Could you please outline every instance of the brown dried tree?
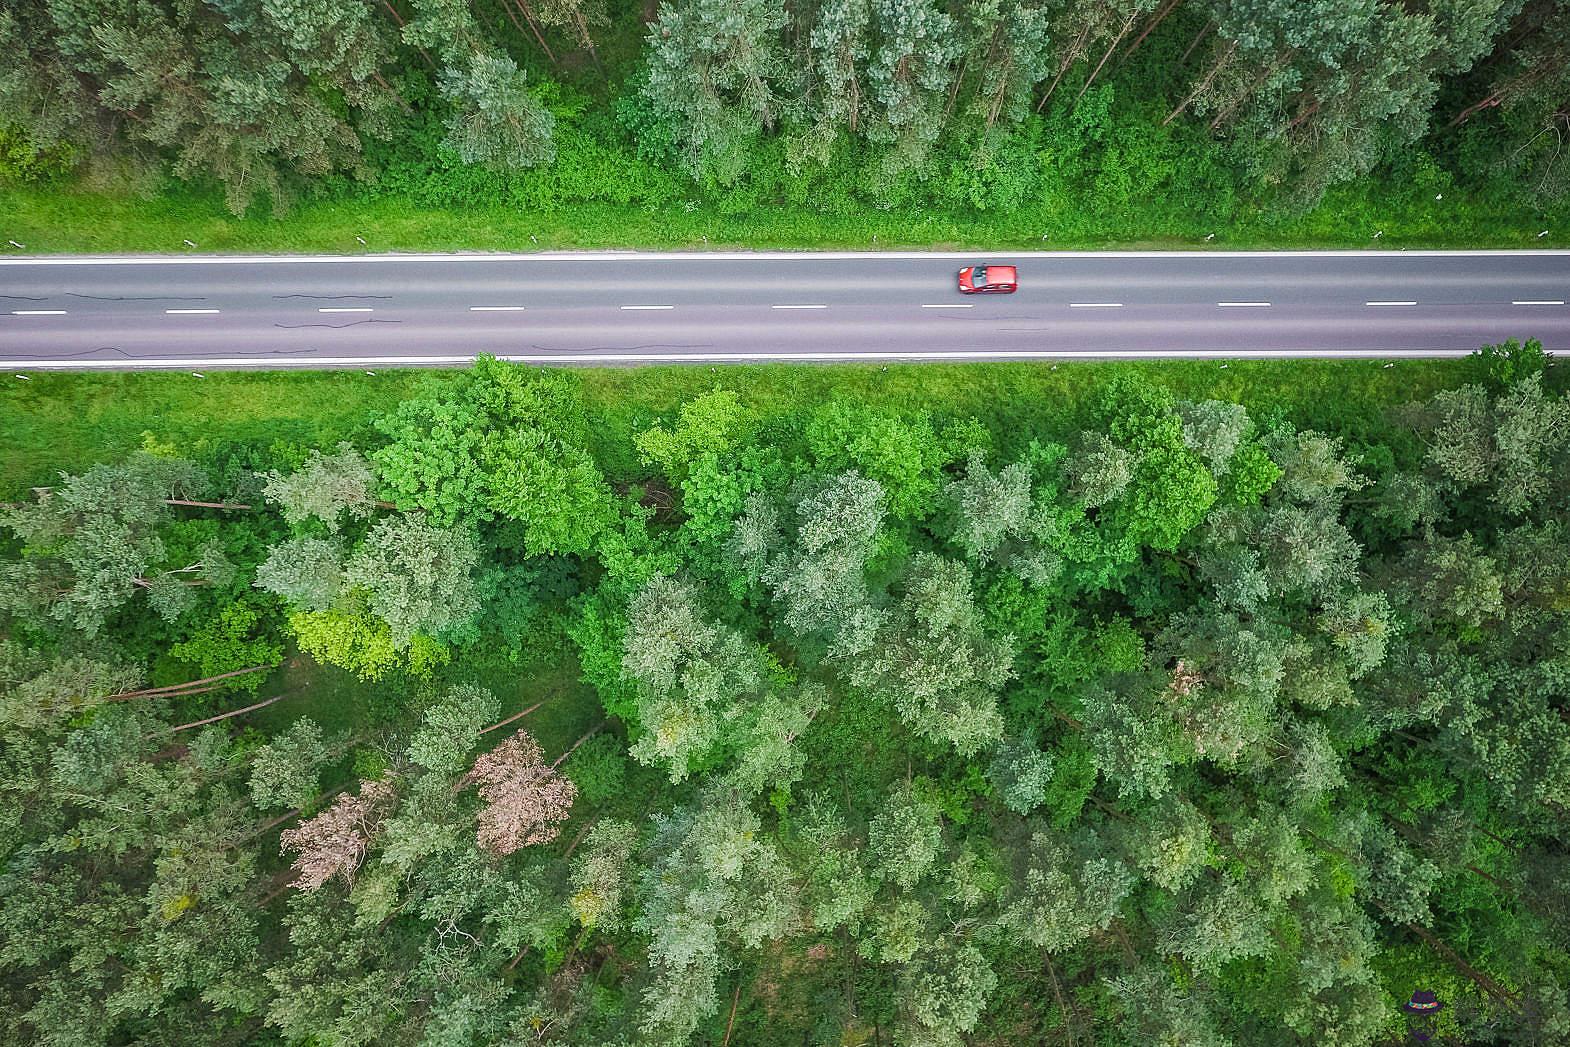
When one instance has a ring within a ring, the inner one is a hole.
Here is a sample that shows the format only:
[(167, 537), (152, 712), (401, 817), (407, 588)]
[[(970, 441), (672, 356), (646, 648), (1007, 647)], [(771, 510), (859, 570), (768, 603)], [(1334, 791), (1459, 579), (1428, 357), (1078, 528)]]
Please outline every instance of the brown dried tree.
[(487, 806), (479, 814), (477, 836), (479, 846), (493, 855), (504, 856), (526, 846), (549, 842), (559, 835), (559, 825), (568, 817), (577, 792), (573, 783), (544, 762), (539, 742), (522, 730), (492, 750), (479, 756), (462, 784), (476, 784)]
[(382, 818), (394, 797), (394, 789), (383, 781), (362, 781), (359, 795), (342, 795), (327, 809), (293, 829), (284, 831), (280, 836), (281, 853), (299, 852), (292, 868), (299, 873), (294, 885), (303, 890), (317, 890), (335, 876), (341, 876), (347, 885), (352, 885), (354, 875), (364, 860), (369, 842), (380, 826)]
[(1172, 678), (1167, 690), (1169, 696), (1180, 699), (1188, 697), (1205, 684), (1205, 679), (1202, 673), (1190, 665), (1184, 659), (1179, 659), (1174, 668)]

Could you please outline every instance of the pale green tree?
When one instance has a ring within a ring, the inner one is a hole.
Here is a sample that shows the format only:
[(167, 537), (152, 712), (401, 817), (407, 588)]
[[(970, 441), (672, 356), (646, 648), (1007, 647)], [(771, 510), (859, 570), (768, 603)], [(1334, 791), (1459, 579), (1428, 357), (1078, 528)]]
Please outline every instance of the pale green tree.
[(255, 587), (282, 597), (299, 608), (309, 611), (324, 611), (336, 605), (342, 597), (346, 583), (344, 575), (344, 554), (337, 542), (319, 538), (297, 537), (285, 540), (269, 550), (267, 559), (257, 566), (253, 582)]
[(929, 1044), (963, 1044), (962, 1034), (973, 1031), (998, 983), (997, 976), (981, 950), (969, 943), (944, 942), (922, 954), (901, 972), (900, 994), (914, 1028), (907, 1031), (907, 1042)]
[(471, 685), (459, 685), (451, 689), (426, 710), (422, 723), (409, 740), (408, 753), (411, 762), (439, 775), (455, 775), (468, 765), (481, 732), (501, 713), (500, 703), (489, 690)]
[(79, 476), (63, 476), (60, 486), (40, 489), (37, 500), (0, 510), (0, 523), (22, 541), (24, 560), (8, 567), (3, 601), (11, 610), (37, 610), (92, 636), (100, 631), (108, 617), (140, 591), (147, 593), (155, 609), (168, 618), (177, 617), (186, 604), (181, 590), (202, 585), (227, 585), (234, 571), (217, 543), (208, 543), (196, 561), (171, 564), (164, 535), (173, 518), (168, 502), (206, 492), (207, 480), (193, 463), (138, 453), (118, 465), (96, 465)]
[(313, 448), (304, 464), (292, 474), (268, 472), (264, 493), (267, 500), (278, 505), (285, 520), (296, 527), (313, 518), (319, 520), (331, 531), (336, 531), (346, 513), (351, 520), (365, 518), (372, 514), (377, 506), (375, 474), (370, 464), (360, 452), (347, 442), (339, 442), (335, 454), (327, 455)]
[(1118, 1002), (1123, 1029), (1136, 1042), (1162, 1047), (1231, 1047), (1232, 1041), (1217, 1031), (1215, 1019), (1201, 994), (1190, 987), (1177, 984), (1169, 971), (1148, 965), (1108, 981), (1108, 985)]
[(502, 170), (522, 169), (550, 163), (556, 157), (553, 136), (555, 117), (528, 88), (526, 77), (511, 58), (499, 54), (475, 52), (464, 62), (444, 70), (440, 83), (441, 91), (452, 107), (446, 143), (465, 163), (478, 163)]
[(303, 717), (259, 749), (251, 762), (250, 790), (253, 802), (260, 808), (306, 807), (318, 794), (320, 773), (331, 754), (321, 727), (308, 717)]
[(908, 786), (899, 786), (890, 791), (869, 826), (867, 847), (872, 861), (870, 872), (874, 878), (887, 881), (907, 891), (913, 888), (934, 866), (942, 850), (942, 829), (937, 809)]
[(480, 548), (476, 536), (468, 529), (443, 529), (429, 524), (418, 514), (385, 518), (374, 525), (361, 546), (350, 556), (344, 568), (345, 584), (366, 591), (368, 608), (390, 627), (395, 646), (406, 647), (416, 633), (436, 638), (464, 631), (473, 621), (481, 605)]
[(1203, 880), (1180, 897), (1177, 911), (1161, 932), (1161, 948), (1180, 954), (1199, 970), (1213, 973), (1232, 960), (1264, 956), (1273, 948), (1268, 914), (1251, 887), (1230, 877), (1221, 877), (1218, 882)]
[(913, 556), (904, 581), (904, 595), (891, 612), (872, 649), (855, 661), (850, 668), (851, 681), (888, 700), (908, 727), (930, 741), (951, 744), (963, 755), (971, 754), (1002, 733), (1002, 720), (995, 701), (998, 690), (1012, 677), (1013, 639), (988, 637), (973, 598), (970, 575), (964, 565), (926, 552)]
[(1169, 799), (1144, 809), (1126, 829), (1125, 848), (1133, 864), (1151, 881), (1166, 891), (1175, 893), (1189, 886), (1204, 871), (1212, 856), (1212, 836), (1208, 821), (1191, 803), (1177, 799)]
[(962, 49), (954, 19), (939, 5), (931, 0), (873, 0), (872, 7), (877, 42), (870, 53), (866, 76), (872, 104), (865, 134), (869, 141), (887, 145), (890, 150), (882, 165), (884, 178), (923, 164), (943, 129), (947, 99), (955, 75), (954, 64)]
[(798, 820), (793, 847), (799, 868), (803, 869), (802, 905), (817, 930), (827, 933), (844, 926), (856, 931), (872, 906), (878, 883), (868, 872), (866, 851), (848, 829), (844, 811), (822, 791), (813, 791), (806, 795)]
[(875, 551), (885, 513), (882, 486), (853, 471), (835, 476), (801, 495), (791, 514), (794, 534), (785, 535), (779, 513), (762, 495), (749, 499), (746, 511), (736, 524), (730, 550), (743, 567), (769, 589), (781, 611), (777, 619), (795, 638), (804, 654), (815, 661), (826, 658), (838, 664), (849, 664), (872, 650), (887, 613), (875, 604), (866, 575), (866, 564)]
[(1069, 839), (1045, 829), (1038, 829), (1013, 853), (1014, 873), (1004, 893), (997, 921), (1001, 933), (1054, 953), (1066, 952), (1111, 923), (1137, 881), (1134, 873), (1098, 835), (1084, 831)]
[(648, 939), (651, 980), (642, 993), (644, 1007), (638, 1022), (644, 1035), (659, 1042), (685, 1042), (700, 1021), (719, 1007), (716, 980), (732, 949), (754, 949), (785, 934), (796, 922), (796, 898), (790, 870), (776, 846), (761, 836), (759, 818), (738, 800), (710, 795), (696, 806), (655, 818), (655, 832), (648, 845), (650, 861), (641, 879), (640, 912), (632, 927)]
[(712, 621), (701, 603), (701, 591), (690, 582), (656, 574), (640, 589), (631, 602), (624, 639), (623, 672), (636, 683), (639, 736), (630, 751), (642, 764), (665, 766), (673, 782), (681, 782), (721, 742), (724, 732), (750, 713), (746, 706), (764, 689), (764, 664), (757, 649), (738, 630)]
[(813, 14), (804, 66), (804, 127), (788, 140), (789, 160), (797, 171), (808, 161), (826, 166), (839, 143), (862, 133), (869, 103), (864, 80), (871, 43), (871, 0), (825, 0)]
[(1004, 806), (1018, 814), (1028, 814), (1044, 802), (1054, 768), (1052, 754), (1039, 748), (1034, 732), (1028, 731), (1016, 736), (1006, 736), (997, 743), (987, 770), (988, 778)]

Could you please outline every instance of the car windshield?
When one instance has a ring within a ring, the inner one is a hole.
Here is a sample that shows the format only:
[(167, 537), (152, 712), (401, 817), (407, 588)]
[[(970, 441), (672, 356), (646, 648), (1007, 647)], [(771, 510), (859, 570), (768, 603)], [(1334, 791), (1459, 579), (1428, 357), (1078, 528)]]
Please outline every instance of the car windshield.
[(972, 271), (972, 276), (973, 284), (977, 286), (984, 285), (986, 281), (987, 266), (975, 266)]

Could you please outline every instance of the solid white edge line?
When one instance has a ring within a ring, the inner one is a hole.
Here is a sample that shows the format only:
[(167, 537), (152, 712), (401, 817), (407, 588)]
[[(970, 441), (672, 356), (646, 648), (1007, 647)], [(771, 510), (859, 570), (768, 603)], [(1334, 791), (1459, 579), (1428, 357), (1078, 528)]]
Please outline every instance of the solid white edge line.
[(10, 315), (23, 316), (40, 316), (67, 315), (67, 310), (13, 310)]
[[(977, 252), (767, 251), (751, 252), (631, 252), (435, 253), (343, 255), (205, 255), (186, 256), (122, 255), (114, 256), (44, 255), (0, 257), (0, 265), (167, 265), (386, 262), (604, 261), (831, 259), (909, 259), (968, 260), (976, 258)], [(1570, 249), (1524, 249), (1446, 250), (1220, 251), (1186, 250), (1158, 251), (1039, 251), (995, 252), (1011, 258), (1272, 258), (1405, 257), (1537, 257), (1570, 255)]]
[(1415, 301), (1367, 301), (1364, 306), (1371, 307), (1402, 306), (1415, 306), (1419, 303)]
[(1069, 308), (1119, 308), (1123, 307), (1123, 303), (1069, 303)]
[(622, 305), (618, 307), (622, 310), (630, 311), (647, 310), (670, 310), (674, 309), (674, 305), (667, 304), (641, 305)]
[(1269, 302), (1218, 302), (1216, 306), (1221, 307), (1248, 308), (1257, 307), (1269, 307), (1273, 304)]
[(220, 309), (167, 309), (163, 312), (168, 315), (197, 315), (220, 314)]
[(468, 307), (469, 311), (486, 312), (502, 312), (525, 311), (525, 307), (521, 306), (472, 306)]
[(1513, 306), (1562, 306), (1566, 304), (1564, 300), (1520, 300), (1511, 302)]
[(786, 310), (820, 310), (829, 308), (826, 304), (777, 304), (769, 306), (771, 309)]
[(967, 309), (975, 307), (973, 303), (939, 303), (937, 304), (923, 304), (919, 307), (926, 309)]
[[(1467, 349), (1433, 349), (1429, 350), (1204, 350), (991, 350), (877, 351), (773, 353), (623, 353), (603, 354), (579, 351), (537, 354), (494, 354), (498, 360), (521, 363), (636, 363), (775, 362), (943, 360), (962, 361), (1069, 359), (1290, 359), (1343, 358), (1356, 359), (1463, 358), (1475, 351)], [(246, 357), (199, 360), (163, 359), (95, 361), (73, 360), (4, 360), (8, 369), (105, 370), (129, 370), (163, 368), (188, 368), (193, 361), (211, 368), (225, 367), (252, 370), (306, 370), (325, 367), (418, 366), (473, 363), (474, 355), (408, 357), (328, 357), (301, 359), (296, 367), (287, 360), (261, 360)]]

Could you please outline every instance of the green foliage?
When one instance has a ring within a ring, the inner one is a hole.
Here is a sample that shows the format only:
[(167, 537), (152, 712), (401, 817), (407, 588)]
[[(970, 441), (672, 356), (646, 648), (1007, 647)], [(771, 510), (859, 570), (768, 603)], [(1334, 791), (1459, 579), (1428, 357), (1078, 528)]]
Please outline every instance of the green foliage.
[(1068, 840), (1046, 831), (1035, 831), (1012, 855), (1018, 869), (1005, 894), (999, 920), (1009, 933), (1051, 953), (1065, 952), (1111, 922), (1134, 885), (1134, 877), (1129, 868), (1116, 858), (1096, 856), (1103, 852), (1096, 837), (1083, 834)]
[(815, 463), (823, 472), (834, 473), (853, 469), (881, 485), (890, 514), (896, 518), (922, 518), (934, 511), (942, 467), (952, 460), (953, 448), (939, 437), (929, 416), (923, 413), (904, 416), (870, 410), (841, 401), (829, 404), (813, 412), (806, 421), (805, 440)]
[[(257, 666), (277, 666), (282, 660), (282, 647), (268, 638), (252, 635), (261, 621), (265, 609), (243, 600), (224, 605), (216, 615), (199, 626), (184, 640), (169, 647), (169, 655), (194, 666), (198, 677), (205, 678)], [(250, 673), (222, 682), (226, 687), (254, 694), (265, 679), (265, 674)]]
[(411, 761), (433, 773), (452, 776), (468, 765), (481, 732), (499, 717), (500, 705), (489, 691), (474, 686), (460, 686), (452, 689), (426, 711), (423, 724), (411, 737), (407, 752)]
[(440, 85), (443, 96), (453, 105), (446, 144), (466, 163), (481, 163), (504, 171), (546, 164), (556, 158), (551, 139), (555, 118), (527, 88), (524, 76), (512, 59), (501, 56), (475, 53), (464, 67), (444, 70)]
[(1210, 857), (1211, 833), (1202, 813), (1186, 802), (1176, 801), (1150, 807), (1132, 824), (1128, 837), (1128, 848), (1131, 858), (1148, 879), (1166, 891), (1177, 892), (1190, 885), (1202, 872)]
[(203, 581), (202, 572), (214, 573), (226, 581), (232, 576), (221, 550), (211, 545), (201, 560), (185, 565), (171, 564), (166, 540), (174, 517), (165, 500), (204, 492), (207, 480), (193, 463), (138, 453), (119, 466), (98, 465), (79, 476), (62, 476), (59, 487), (45, 490), (38, 501), (4, 509), (0, 522), (23, 543), (24, 560), (8, 565), (3, 607), (13, 610), (46, 609), (49, 616), (91, 636), (101, 631), (108, 617), (144, 588), (155, 608), (166, 618), (176, 618), (185, 605), (175, 591)]
[(681, 484), (699, 460), (724, 456), (735, 448), (743, 414), (739, 398), (730, 390), (716, 389), (682, 404), (675, 424), (669, 429), (657, 424), (638, 436), (636, 444), (641, 460), (659, 467), (666, 477)]
[(995, 639), (986, 635), (972, 594), (970, 573), (962, 564), (919, 552), (911, 560), (902, 598), (889, 615), (871, 648), (851, 670), (852, 681), (889, 701), (910, 730), (929, 741), (952, 744), (961, 755), (969, 755), (1000, 734), (1002, 723), (994, 696), (1012, 675), (1013, 648), (1010, 638)]
[[(165, 457), (86, 469), (11, 511), (0, 693), (0, 1040), (76, 1044), (192, 1039), (267, 1021), (267, 1034), (304, 1042), (693, 1043), (705, 1038), (861, 1043), (878, 1027), (912, 1045), (1075, 1039), (1209, 1045), (1283, 1041), (1369, 1047), (1400, 1031), (1399, 1001), (1419, 985), (1440, 990), (1455, 1041), (1546, 1042), (1557, 1033), (1570, 879), (1558, 815), (1570, 801), (1570, 735), (1561, 716), (1570, 567), (1562, 491), (1562, 395), (1552, 369), (1499, 388), (1463, 386), (1402, 411), (1348, 408), (1351, 367), (1292, 370), (1324, 385), (1230, 402), (1235, 373), (1132, 366), (1103, 371), (816, 372), (750, 371), (744, 399), (696, 373), (542, 375), (490, 361), (394, 388), (418, 404), (362, 459), (354, 416), (295, 440), (257, 421), (244, 442), (129, 426), (130, 442), (169, 456), (190, 443), (208, 475)], [(132, 570), (129, 598), (99, 606), (91, 637), (36, 597)], [(407, 420), (461, 418), (483, 468), (469, 481), (420, 460), (448, 439)], [(392, 447), (433, 513), (385, 511), (370, 463)], [(989, 3), (957, 15), (951, 31), (1002, 61), (1013, 21)], [(582, 540), (553, 530), (606, 475), (630, 490)], [(555, 486), (530, 467), (500, 471), (507, 446), (590, 476)], [(232, 678), (278, 702), (180, 681), (256, 664), (278, 671)], [(207, 502), (232, 485), (255, 510), (166, 504), (203, 484)], [(1111, 47), (1128, 14), (1095, 20), (1086, 4), (1085, 48)], [(989, 83), (972, 69), (954, 81), (956, 107), (984, 104)], [(560, 823), (560, 834), (508, 855), (479, 847)], [(101, 576), (100, 535), (146, 560)], [(539, 749), (485, 730), (522, 711)], [(164, 577), (175, 624), (134, 601)], [(876, 28), (904, 12), (868, 5), (867, 47), (894, 46)], [(1428, 493), (1403, 524), (1384, 511), (1410, 489)], [(1156, 472), (1170, 469), (1199, 496), (1187, 506)], [(1042, 393), (1095, 387), (1065, 407)], [(34, 406), (53, 379), (10, 395)], [(226, 384), (201, 387), (225, 417)], [(420, 18), (462, 11), (421, 0)], [(541, 551), (571, 539), (581, 556)]]
[(318, 793), (318, 775), (329, 754), (321, 728), (309, 718), (303, 718), (257, 751), (252, 760), (250, 787), (252, 799), (258, 808), (307, 807)]
[(1473, 381), (1497, 393), (1535, 375), (1542, 376), (1548, 361), (1540, 341), (1530, 338), (1524, 343), (1511, 339), (1499, 344), (1484, 346), (1466, 359)]
[(600, 735), (588, 740), (570, 756), (564, 767), (564, 771), (577, 787), (580, 799), (588, 804), (599, 805), (622, 798), (627, 776), (627, 762), (620, 743), (612, 737)]
[(658, 19), (650, 25), (647, 41), (647, 66), (637, 94), (647, 110), (644, 125), (662, 130), (693, 176), (711, 173), (720, 184), (729, 185), (740, 176), (749, 148), (761, 131), (777, 122), (782, 100), (776, 97), (791, 75), (780, 35), (786, 20), (782, 7), (767, 0), (679, 0), (661, 5)]
[(430, 526), (419, 515), (385, 518), (372, 527), (365, 540), (344, 565), (344, 578), (349, 586), (365, 592), (368, 609), (386, 623), (395, 647), (405, 648), (417, 634), (441, 640), (467, 635), (482, 603), (482, 579), (478, 577), (481, 551), (475, 535), (467, 530), (449, 530)]
[(614, 932), (620, 924), (622, 899), (630, 872), (630, 858), (640, 836), (637, 827), (625, 822), (607, 820), (597, 823), (586, 837), (581, 855), (573, 865), (571, 876), (572, 893), (569, 902), (575, 917), (585, 928)]
[(623, 671), (639, 685), (635, 724), (640, 736), (630, 753), (642, 763), (667, 765), (672, 782), (681, 782), (720, 744), (724, 727), (742, 715), (737, 702), (756, 694), (763, 685), (762, 663), (757, 652), (740, 633), (706, 620), (698, 592), (679, 581), (657, 574), (638, 592), (628, 610)]
[(908, 891), (931, 869), (941, 850), (941, 828), (936, 807), (907, 786), (893, 790), (869, 825), (867, 846), (872, 860), (870, 871), (874, 879), (887, 880)]
[(320, 612), (302, 611), (289, 614), (288, 625), (301, 650), (321, 662), (349, 670), (367, 682), (379, 681), (393, 670), (402, 670), (417, 675), (426, 675), (449, 660), (451, 652), (443, 643), (420, 634), (413, 634), (405, 645), (396, 644), (388, 625), (371, 615), (330, 610)]
[(513, 520), (519, 525), (528, 554), (586, 552), (597, 535), (615, 521), (614, 499), (586, 448), (587, 432), (575, 382), (564, 372), (532, 372), (482, 358), (463, 381), (456, 400), (444, 395), (403, 401), (395, 412), (378, 419), (377, 426), (392, 442), (372, 455), (389, 497), (402, 509), (421, 508), (441, 527), (461, 521)]
[(1205, 883), (1195, 887), (1183, 908), (1183, 914), (1164, 930), (1162, 942), (1165, 948), (1179, 953), (1200, 971), (1214, 972), (1230, 961), (1264, 956), (1272, 946), (1267, 914), (1248, 885), (1228, 879), (1218, 885)]
[(257, 565), (253, 583), (255, 587), (282, 597), (294, 605), (308, 611), (325, 611), (339, 603), (345, 588), (343, 553), (336, 542), (308, 537), (297, 537), (285, 540), (270, 550), (267, 560)]
[(351, 519), (363, 519), (375, 509), (375, 476), (368, 462), (353, 445), (345, 441), (339, 444), (334, 455), (324, 455), (314, 448), (300, 468), (292, 474), (270, 473), (264, 491), (265, 498), (278, 505), (285, 521), (297, 527), (312, 519), (318, 520), (330, 531), (337, 531), (343, 516), (347, 513)]
[(1047, 794), (1047, 788), (1053, 777), (1054, 764), (1051, 754), (1040, 750), (1032, 733), (1027, 733), (1017, 738), (1004, 738), (997, 746), (988, 769), (988, 777), (1004, 806), (1018, 814), (1028, 814), (1044, 802)]

